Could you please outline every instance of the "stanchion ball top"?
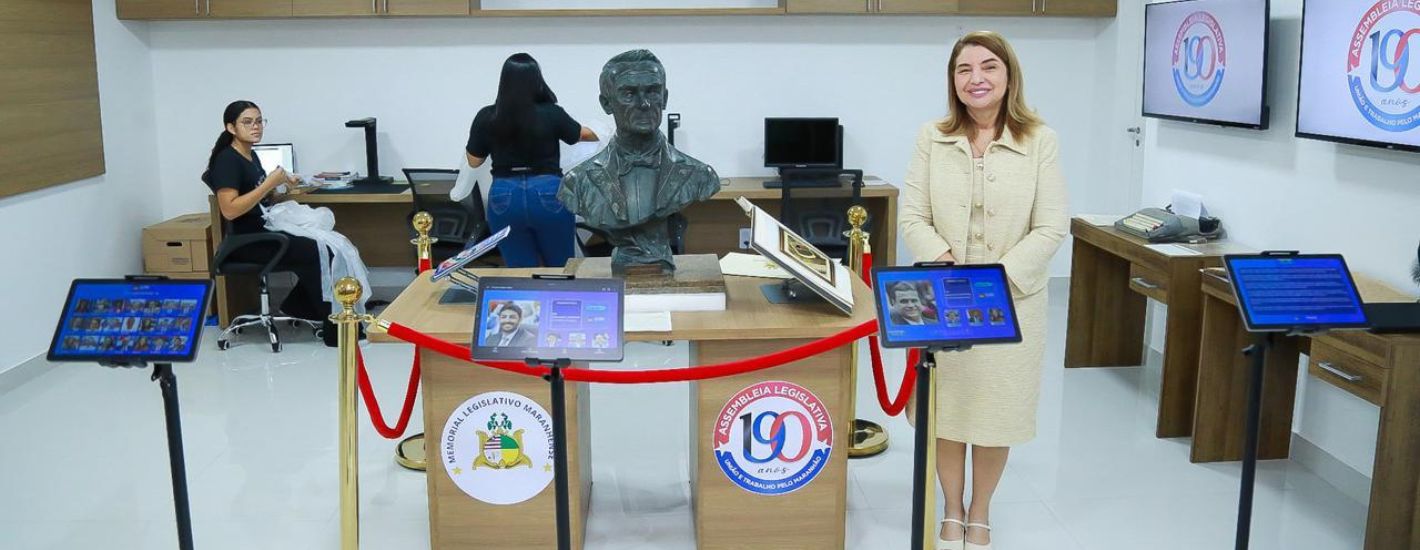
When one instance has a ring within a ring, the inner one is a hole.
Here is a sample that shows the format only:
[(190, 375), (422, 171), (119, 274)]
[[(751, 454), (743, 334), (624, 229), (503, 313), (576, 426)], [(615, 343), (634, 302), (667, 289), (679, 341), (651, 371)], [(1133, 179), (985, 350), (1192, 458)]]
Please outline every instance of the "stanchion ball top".
[(867, 220), (868, 214), (866, 209), (860, 205), (854, 205), (848, 209), (848, 220), (851, 226), (855, 229), (859, 229)]
[(333, 293), (334, 297), (347, 309), (352, 308), (362, 295), (363, 290), (359, 281), (352, 277), (343, 277), (336, 283)]
[(412, 222), (413, 228), (421, 235), (427, 235), (433, 224), (433, 217), (428, 212), (420, 211), (414, 215)]

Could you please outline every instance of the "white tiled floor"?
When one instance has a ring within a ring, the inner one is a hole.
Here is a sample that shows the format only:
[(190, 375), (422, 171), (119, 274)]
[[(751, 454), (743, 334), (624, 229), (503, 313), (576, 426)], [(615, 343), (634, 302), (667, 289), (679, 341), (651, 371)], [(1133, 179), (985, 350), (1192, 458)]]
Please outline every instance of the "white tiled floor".
[[(1040, 410), (1038, 439), (1015, 450), (994, 506), (995, 547), (1004, 550), (1208, 550), (1232, 548), (1239, 468), (1237, 464), (1190, 465), (1186, 440), (1154, 439), (1155, 388), (1148, 368), (1062, 370), (1065, 291), (1059, 282), (1053, 287), (1052, 332)], [(292, 342), (277, 356), (256, 341), (219, 353), (209, 335), (200, 362), (178, 367), (196, 544), (201, 549), (338, 549), (336, 462), (335, 352), (310, 341)], [(0, 549), (138, 549), (175, 547), (161, 398), (147, 371), (113, 370), (84, 365), (58, 365), (0, 398)], [(686, 472), (685, 385), (647, 387), (593, 387), (594, 432), (632, 425), (650, 436), (645, 446), (627, 450), (607, 439), (593, 440), (595, 486), (588, 549), (694, 549)], [(1360, 549), (1366, 510), (1294, 462), (1265, 462), (1259, 470), (1253, 549)], [(380, 437), (361, 419), (362, 548), (427, 549), (427, 511), (423, 476), (392, 464), (393, 443)], [(849, 549), (906, 548), (910, 503), (911, 431), (903, 420), (886, 421), (895, 444), (886, 455), (850, 463), (847, 537)], [(366, 346), (373, 381), (389, 409), (402, 394), (411, 352), (408, 345)], [(660, 366), (685, 365), (686, 347), (637, 345), (628, 348), (629, 363)], [(883, 422), (866, 368), (859, 389), (860, 416)], [(902, 355), (889, 354), (890, 379), (900, 379)], [(417, 408), (412, 430), (422, 429)]]

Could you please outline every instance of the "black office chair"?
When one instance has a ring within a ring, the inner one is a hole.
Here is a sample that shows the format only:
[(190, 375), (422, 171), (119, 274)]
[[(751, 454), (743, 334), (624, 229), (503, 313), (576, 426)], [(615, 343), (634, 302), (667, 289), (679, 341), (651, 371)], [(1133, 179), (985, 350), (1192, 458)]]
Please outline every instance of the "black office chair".
[[(240, 334), (243, 329), (259, 325), (265, 328), (273, 353), (280, 352), (282, 347), (278, 324), (287, 322), (294, 328), (303, 325), (309, 326), (317, 337), (321, 336), (322, 321), (275, 315), (270, 303), (268, 276), (277, 271), (276, 264), (285, 255), (290, 243), (289, 237), (284, 233), (268, 232), (234, 235), (228, 231), (214, 257), (211, 270), (212, 276), (254, 275), (258, 277), (260, 290), (260, 313), (241, 315), (231, 320), (229, 326), (219, 336), (217, 342), (219, 349), (224, 350), (230, 348), (230, 339), (233, 334)], [(250, 250), (255, 255), (270, 258), (264, 262), (241, 261), (230, 257), (238, 250)]]
[[(427, 212), (435, 219), (429, 235), (438, 239), (431, 250), (433, 263), (437, 264), (459, 253), (470, 243), (481, 241), (491, 235), (480, 188), (476, 181), (470, 195), (461, 201), (453, 201), (449, 195), (458, 178), (458, 170), (445, 169), (407, 168), (403, 171), (410, 185), (414, 201), (414, 210), (410, 213), (409, 220), (419, 211)], [(479, 265), (501, 266), (502, 262), (495, 249), (478, 260)]]
[[(781, 222), (828, 255), (848, 262), (849, 242), (845, 234), (851, 227), (847, 219), (847, 210), (854, 205), (863, 205), (862, 194), (862, 173), (858, 170), (843, 170), (842, 174), (851, 174), (853, 179), (850, 185), (835, 187), (797, 187), (792, 184), (793, 179), (785, 179), (781, 190), (780, 217)], [(871, 231), (874, 219), (870, 216), (864, 226), (865, 231)]]

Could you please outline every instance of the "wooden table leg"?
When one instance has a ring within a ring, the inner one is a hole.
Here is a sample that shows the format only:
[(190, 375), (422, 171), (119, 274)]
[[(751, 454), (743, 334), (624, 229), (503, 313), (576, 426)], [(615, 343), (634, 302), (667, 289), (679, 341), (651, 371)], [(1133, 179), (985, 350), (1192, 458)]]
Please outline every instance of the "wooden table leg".
[[(693, 383), (690, 401), (692, 491), (697, 547), (702, 550), (760, 548), (816, 550), (845, 547), (847, 463), (852, 414), (848, 409), (849, 346), (766, 371)], [(714, 437), (720, 413), (730, 399), (741, 390), (764, 381), (792, 382), (814, 393), (830, 414), (834, 436), (828, 462), (812, 481), (788, 494), (759, 495), (733, 484), (717, 463), (714, 451)], [(696, 364), (708, 364), (763, 355), (806, 342), (802, 340), (758, 340), (750, 341), (696, 341), (691, 361)]]
[(1185, 437), (1191, 435), (1198, 377), (1198, 367), (1202, 320), (1202, 295), (1200, 266), (1187, 262), (1171, 262), (1169, 270), (1169, 280), (1167, 292), (1167, 315), (1161, 392), (1156, 437)]
[[(1190, 460), (1195, 463), (1242, 460), (1248, 386), (1249, 359), (1240, 352), (1254, 341), (1252, 336), (1244, 330), (1236, 306), (1205, 293), (1195, 407)], [(1298, 372), (1298, 338), (1278, 337), (1269, 351), (1264, 373), (1264, 388), (1258, 457), (1263, 460), (1288, 458), (1290, 452), (1291, 431)]]
[(1077, 238), (1073, 242), (1073, 249), (1065, 360), (1065, 367), (1137, 366), (1143, 363), (1145, 298), (1129, 290), (1130, 262)]
[(1420, 386), (1420, 346), (1396, 346), (1391, 362), (1392, 368), (1386, 388), (1386, 399), (1382, 408), (1364, 550), (1420, 549), (1420, 463), (1416, 459), (1420, 454)]

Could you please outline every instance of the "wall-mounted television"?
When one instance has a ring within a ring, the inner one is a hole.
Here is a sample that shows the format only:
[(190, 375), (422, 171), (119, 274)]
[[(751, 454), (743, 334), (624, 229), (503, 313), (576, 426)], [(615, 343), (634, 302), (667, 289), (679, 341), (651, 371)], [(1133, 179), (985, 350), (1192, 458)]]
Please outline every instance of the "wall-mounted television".
[(1420, 9), (1413, 2), (1336, 0), (1306, 0), (1303, 5), (1302, 40), (1298, 101), (1297, 137), (1420, 152)]
[(1269, 123), (1266, 88), (1269, 0), (1183, 0), (1146, 5), (1142, 114), (1146, 117), (1265, 130)]

